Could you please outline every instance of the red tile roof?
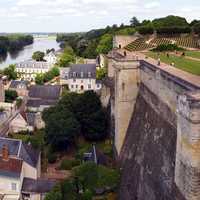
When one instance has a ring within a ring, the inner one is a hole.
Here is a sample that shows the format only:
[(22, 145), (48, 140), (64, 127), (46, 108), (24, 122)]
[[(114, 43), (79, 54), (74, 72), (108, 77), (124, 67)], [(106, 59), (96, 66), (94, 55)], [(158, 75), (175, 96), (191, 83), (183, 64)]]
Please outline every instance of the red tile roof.
[(10, 157), (8, 161), (3, 160), (1, 156), (0, 158), (0, 174), (3, 175), (5, 174), (6, 176), (9, 175), (20, 176), (22, 168), (23, 161), (19, 159), (11, 158)]

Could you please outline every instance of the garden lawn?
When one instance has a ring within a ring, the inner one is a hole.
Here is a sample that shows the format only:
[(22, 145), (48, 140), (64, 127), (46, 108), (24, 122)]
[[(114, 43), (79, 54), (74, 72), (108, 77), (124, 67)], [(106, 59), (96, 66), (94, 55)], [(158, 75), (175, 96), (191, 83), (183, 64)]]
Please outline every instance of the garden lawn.
[(153, 52), (147, 52), (146, 55), (155, 59), (158, 59), (158, 56), (161, 60), (161, 62), (163, 62), (167, 64), (171, 64), (173, 62), (175, 65), (175, 67), (187, 72), (197, 75), (200, 75), (200, 61), (190, 60), (192, 59), (187, 59), (183, 57), (179, 57), (174, 55), (171, 55), (170, 54), (169, 59), (166, 54), (162, 53), (159, 54), (159, 57), (157, 53)]
[(186, 56), (194, 58), (200, 59), (200, 51), (187, 51), (185, 52)]

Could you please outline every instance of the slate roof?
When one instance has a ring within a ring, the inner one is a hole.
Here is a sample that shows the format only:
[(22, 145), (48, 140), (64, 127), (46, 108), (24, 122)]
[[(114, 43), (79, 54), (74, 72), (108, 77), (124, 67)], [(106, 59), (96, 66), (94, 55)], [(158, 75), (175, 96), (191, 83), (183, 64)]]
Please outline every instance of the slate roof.
[(31, 98), (46, 99), (51, 100), (55, 100), (59, 99), (61, 91), (61, 86), (57, 85), (44, 85), (42, 86), (36, 85), (32, 86), (31, 85), (29, 92), (29, 97)]
[(38, 193), (42, 194), (43, 192), (43, 194), (48, 192), (51, 191), (56, 184), (56, 181), (49, 180), (43, 179), (38, 179), (36, 180), (28, 178), (24, 178), (23, 184), (22, 187), (22, 192), (34, 193)]
[(20, 140), (12, 139), (8, 138), (4, 138), (0, 137), (0, 154), (1, 156), (2, 149), (5, 144), (8, 147), (9, 151), (9, 156), (11, 156), (22, 160), (26, 162), (33, 167), (36, 167), (39, 159), (40, 152), (33, 149), (31, 146), (24, 143)]
[(27, 102), (27, 107), (32, 107), (37, 108), (41, 106), (52, 106), (56, 104), (57, 102), (57, 100), (47, 100), (43, 99), (45, 100), (41, 99), (29, 99)]
[[(96, 64), (72, 64), (68, 67), (70, 67), (69, 73), (69, 77), (72, 78), (90, 78), (96, 79)], [(74, 77), (74, 75), (76, 72), (76, 76)]]
[(24, 162), (20, 159), (9, 158), (9, 160), (7, 161), (5, 161), (1, 158), (3, 157), (0, 157), (0, 176), (8, 176), (14, 178), (19, 178), (21, 173), (22, 168), (22, 164)]
[(10, 85), (9, 88), (13, 89), (17, 89), (19, 85), (25, 85), (23, 86), (28, 87), (29, 82), (27, 81), (13, 80), (12, 80)]

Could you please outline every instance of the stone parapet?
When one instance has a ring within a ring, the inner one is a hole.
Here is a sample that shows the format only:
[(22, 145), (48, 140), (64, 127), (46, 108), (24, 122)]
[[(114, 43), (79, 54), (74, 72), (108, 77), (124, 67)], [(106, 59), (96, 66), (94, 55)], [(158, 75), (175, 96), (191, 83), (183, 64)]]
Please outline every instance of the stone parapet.
[(198, 90), (197, 92), (187, 93), (180, 96), (178, 102), (178, 107), (177, 112), (178, 110), (177, 133), (177, 144), (176, 157), (175, 178), (175, 182), (180, 190), (187, 200), (200, 200), (200, 93)]

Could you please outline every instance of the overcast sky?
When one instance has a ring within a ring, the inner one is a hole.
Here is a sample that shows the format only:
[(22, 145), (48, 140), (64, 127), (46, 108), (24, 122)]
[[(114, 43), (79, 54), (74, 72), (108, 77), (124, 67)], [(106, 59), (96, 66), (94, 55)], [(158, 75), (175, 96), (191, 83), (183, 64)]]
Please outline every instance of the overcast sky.
[(0, 32), (38, 32), (36, 31), (45, 32), (69, 32), (86, 31), (95, 28), (99, 28), (114, 24), (129, 23), (131, 17), (136, 16), (141, 20), (147, 18), (154, 19), (152, 18), (162, 17), (171, 14), (183, 16), (187, 18), (190, 22), (193, 18), (200, 19), (199, 11), (200, 9), (200, 0), (0, 0)]

